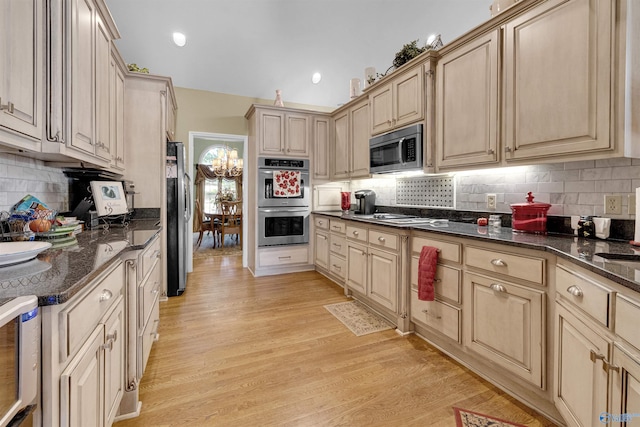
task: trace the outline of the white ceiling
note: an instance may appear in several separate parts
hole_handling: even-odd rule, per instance
[[[335,108],[349,100],[349,79],[356,77],[364,81],[364,69],[372,65],[379,74],[385,72],[403,45],[418,38],[418,45],[424,45],[429,34],[441,34],[445,44],[488,19],[491,0],[140,0],[106,0],[121,34],[121,39],[116,43],[125,61],[149,68],[152,74],[172,76],[174,86],[274,100],[276,89],[281,89],[284,101]],[[181,49],[171,42],[174,30],[187,35],[187,45]],[[322,73],[322,80],[318,85],[311,84],[311,75],[317,71]]]

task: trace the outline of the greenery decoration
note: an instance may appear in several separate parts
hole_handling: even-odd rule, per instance
[[[427,50],[427,46],[419,47],[417,46],[418,39],[404,45],[401,50],[397,52],[393,61],[393,65],[396,69],[400,67],[411,60]]]
[[[148,68],[141,68],[136,65],[138,64],[132,63],[127,65],[129,71],[141,73],[149,74],[149,72]]]

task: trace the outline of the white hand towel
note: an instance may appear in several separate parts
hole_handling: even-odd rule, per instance
[[[611,218],[592,218],[595,225],[595,229],[596,237],[603,239],[608,238],[610,233],[610,228]]]

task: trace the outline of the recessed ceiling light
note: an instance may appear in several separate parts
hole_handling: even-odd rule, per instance
[[[313,84],[317,84],[321,81],[322,77],[322,75],[318,72],[317,72],[313,74],[312,78],[312,82]]]
[[[173,35],[173,40],[176,45],[180,47],[181,47],[185,46],[186,42],[186,36],[182,33],[178,32],[174,32]]]

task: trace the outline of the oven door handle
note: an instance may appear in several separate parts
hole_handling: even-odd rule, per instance
[[[260,213],[261,212],[270,213],[291,212],[309,212],[309,208],[259,208]]]

